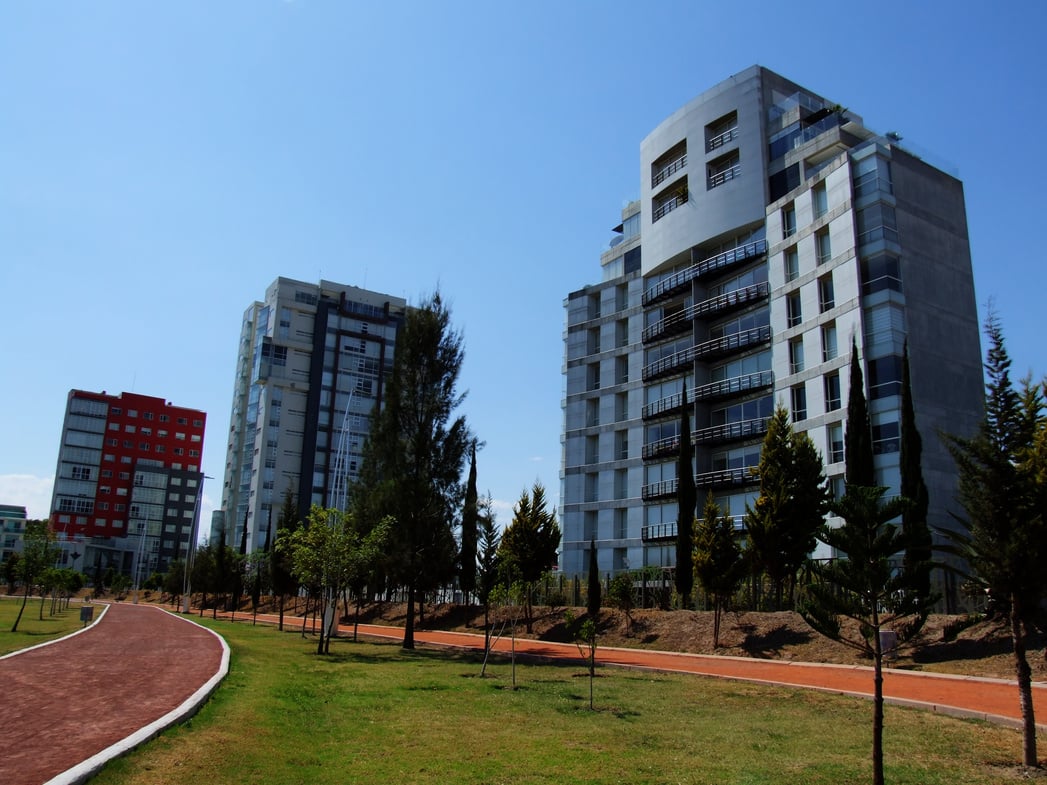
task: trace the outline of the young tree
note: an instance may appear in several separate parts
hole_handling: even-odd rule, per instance
[[[1010,379],[1010,361],[998,317],[991,313],[984,328],[990,343],[986,361],[985,417],[974,437],[948,436],[948,445],[959,470],[959,500],[965,511],[969,535],[950,535],[973,570],[975,579],[988,590],[991,599],[1008,608],[1014,661],[1023,725],[1023,761],[1026,766],[1037,766],[1036,731],[1026,640],[1042,612],[1041,605],[1047,594],[1047,482],[1047,420],[1044,415],[1044,383],[1025,382],[1020,393]]]
[[[635,573],[621,572],[613,577],[608,588],[607,597],[608,604],[622,611],[626,618],[626,632],[631,632],[633,624],[631,613],[636,604]]]
[[[587,607],[587,612],[590,619],[597,619],[601,605],[601,590],[602,590],[598,565],[597,552],[594,539],[591,539],[589,553],[588,578]]]
[[[17,563],[17,575],[23,586],[23,600],[11,630],[12,633],[16,632],[33,586],[55,560],[57,553],[55,542],[55,535],[47,520],[31,520],[26,522],[23,538],[23,548],[21,556]]]
[[[911,502],[902,512],[902,525],[908,545],[904,558],[904,569],[912,577],[914,589],[924,598],[931,598],[932,536],[927,521],[929,496],[922,472],[922,440],[916,425],[911,383],[908,345],[906,341],[903,354],[900,430],[900,493]]]
[[[875,476],[871,424],[865,395],[864,378],[855,338],[852,342],[852,352],[850,368],[850,380],[845,437],[845,473],[846,484],[870,487],[876,486]]]
[[[513,520],[502,536],[499,551],[499,560],[511,578],[510,582],[520,581],[525,591],[524,607],[526,629],[529,634],[533,629],[533,615],[532,600],[535,585],[555,561],[561,538],[561,534],[554,512],[546,509],[545,489],[541,483],[536,481],[529,494],[525,489],[514,508]]]
[[[780,404],[770,419],[761,452],[759,467],[760,493],[753,506],[747,506],[745,519],[748,542],[748,555],[752,569],[766,574],[774,588],[775,608],[782,609],[784,589],[787,582],[789,587],[789,605],[792,606],[796,574],[815,547],[816,535],[822,525],[828,493],[821,457],[807,433],[798,433],[793,430],[788,411]]]
[[[694,578],[692,569],[693,529],[697,499],[694,477],[694,450],[691,438],[690,411],[685,383],[682,392],[682,402],[680,420],[679,448],[677,465],[678,487],[678,502],[675,581],[681,608],[689,608]]]
[[[710,492],[705,503],[702,519],[696,523],[694,558],[695,575],[704,591],[713,598],[714,620],[714,649],[719,647],[719,636],[722,614],[744,577],[747,566],[730,517],[723,515]]]
[[[500,536],[496,528],[491,496],[484,498],[478,505],[478,542],[476,595],[484,610],[485,658],[490,646],[490,609],[491,595],[497,585],[499,569],[498,556]]]
[[[910,576],[894,568],[893,557],[906,548],[905,535],[899,526],[890,522],[900,516],[907,502],[900,498],[884,501],[886,488],[848,485],[844,498],[829,503],[830,510],[845,521],[839,528],[824,527],[818,537],[833,549],[837,557],[829,563],[812,563],[813,582],[809,584],[800,611],[809,625],[819,633],[864,653],[873,659],[874,675],[873,762],[874,785],[883,785],[883,688],[881,630],[888,629],[897,633],[899,644],[908,641],[918,632],[930,610],[931,603],[914,590]],[[848,619],[856,623],[844,627],[841,619]]]
[[[285,492],[283,501],[277,523],[276,546],[271,550],[270,571],[273,593],[279,596],[279,630],[283,631],[285,598],[298,593],[299,586],[291,570],[290,557],[288,548],[279,546],[282,540],[291,536],[301,525],[296,501],[289,486]]]
[[[476,444],[475,439],[471,446],[470,468],[466,487],[461,526],[461,547],[459,584],[464,596],[465,605],[469,605],[469,596],[476,590],[477,529],[479,512],[478,505],[476,455]]]
[[[366,446],[360,484],[354,491],[354,506],[368,526],[389,515],[394,521],[390,566],[391,577],[406,589],[407,601],[403,648],[414,649],[415,605],[420,593],[454,577],[458,550],[453,535],[454,520],[463,502],[462,470],[466,452],[472,441],[464,416],[453,416],[464,396],[455,391],[464,356],[462,336],[452,328],[450,313],[438,292],[417,307],[409,310],[398,339],[392,374],[385,391],[385,407],[373,418],[371,435]]]

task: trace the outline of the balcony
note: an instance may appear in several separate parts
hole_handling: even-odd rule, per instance
[[[688,194],[685,187],[663,201],[659,201],[656,205],[652,215],[652,222],[656,222],[668,214],[688,201]]]
[[[767,430],[767,419],[753,419],[712,426],[694,431],[691,436],[692,444],[720,444],[763,436]],[[677,454],[679,449],[679,436],[671,436],[644,445],[642,449],[642,460],[649,460]]]
[[[732,354],[744,348],[768,342],[771,338],[771,327],[766,325],[734,333],[699,344],[692,349],[695,359],[712,359]]]
[[[709,316],[718,316],[744,305],[764,299],[769,295],[769,284],[764,282],[723,294],[694,305],[682,311],[665,318],[643,330],[642,339],[644,343],[684,332],[695,318]]]
[[[755,485],[760,481],[756,466],[706,472],[695,475],[695,486],[700,489],[725,489]],[[663,500],[676,497],[678,486],[678,480],[674,479],[661,481],[643,486],[641,493],[643,501]]]
[[[660,184],[685,167],[687,162],[687,156],[684,154],[667,164],[654,174],[652,178],[652,188],[656,187]]]
[[[712,401],[766,388],[773,386],[774,380],[773,373],[768,370],[722,380],[696,387],[689,395],[693,401]],[[676,413],[682,405],[682,395],[677,393],[644,406],[641,413],[642,419],[647,420]]]
[[[707,153],[722,147],[735,139],[738,133],[737,127],[733,127],[711,138],[707,141],[706,148]]]
[[[741,170],[740,164],[737,163],[708,177],[707,184],[707,188],[711,190],[724,184],[738,177]]]
[[[708,258],[674,274],[660,281],[645,291],[642,298],[642,305],[646,307],[669,298],[683,291],[694,281],[713,273],[720,273],[739,263],[765,255],[767,251],[767,240],[758,240],[737,247]]]
[[[646,525],[641,528],[641,537],[644,542],[660,542],[675,541],[677,538],[677,523],[674,521],[665,523]],[[743,515],[734,515],[730,517],[735,531],[740,533],[745,530]]]

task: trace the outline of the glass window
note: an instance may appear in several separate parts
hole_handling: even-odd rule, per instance
[[[838,357],[837,329],[834,322],[823,326],[821,331],[822,341],[822,359],[824,363]]]
[[[796,373],[801,372],[804,368],[804,362],[803,339],[800,337],[789,341],[790,373]]]
[[[792,236],[796,233],[796,215],[794,203],[790,203],[782,209],[783,238],[788,238]]]
[[[817,264],[821,265],[829,261],[832,257],[829,231],[826,229],[815,234],[816,254]]]
[[[844,429],[842,423],[836,423],[827,427],[827,441],[829,449],[829,463],[839,463],[844,461]]]
[[[814,186],[812,190],[812,203],[814,216],[816,219],[821,217],[828,211],[827,198],[827,189],[826,184],[824,181]]]
[[[787,311],[787,326],[792,327],[798,325],[802,322],[802,316],[800,294],[798,290],[789,294],[786,299]]]
[[[882,454],[900,451],[900,431],[898,422],[887,422],[880,424],[875,424],[872,426],[873,448],[874,454]]]
[[[902,291],[899,258],[890,254],[877,256],[867,259],[863,259],[861,265],[862,291],[865,296],[884,290]]]
[[[792,420],[796,422],[807,418],[807,405],[805,385],[801,384],[791,388],[791,398]]]
[[[819,279],[818,283],[820,312],[823,313],[835,307],[835,303],[834,288],[832,275],[831,273]]]
[[[901,394],[901,383],[902,357],[895,355],[872,360],[868,364],[868,382],[871,399],[877,399]]]
[[[786,282],[790,282],[796,279],[799,275],[799,267],[798,252],[795,246],[784,251],[784,262],[785,278]]]
[[[839,372],[824,376],[826,411],[834,411],[840,409],[842,404],[841,399],[841,389]]]

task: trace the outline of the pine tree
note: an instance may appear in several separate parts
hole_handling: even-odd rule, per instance
[[[850,383],[845,434],[846,484],[872,487],[876,486],[874,466],[871,425],[865,394],[864,379],[855,339],[853,339],[850,369]]]
[[[916,425],[911,383],[908,342],[906,342],[903,354],[900,430],[900,492],[910,503],[902,513],[902,526],[906,534],[907,548],[905,552],[903,566],[913,582],[913,588],[921,598],[931,599],[932,538],[927,519],[929,496],[922,472],[922,440]]]
[[[972,437],[948,436],[948,445],[959,470],[959,499],[965,511],[969,535],[952,535],[958,553],[967,560],[974,572],[974,578],[986,588],[992,601],[1008,610],[1023,726],[1023,763],[1028,766],[1037,766],[1036,729],[1026,639],[1040,618],[1042,602],[1047,595],[1047,576],[1043,566],[1047,558],[1047,492],[1045,488],[1047,453],[1044,449],[1047,420],[1044,415],[1044,383],[1034,384],[1027,380],[1019,393],[1010,379],[1010,361],[998,317],[991,313],[984,328],[990,343],[985,364],[986,379],[985,416],[977,433]]]
[[[459,583],[467,605],[469,601],[469,596],[476,589],[477,530],[479,510],[478,504],[476,454],[476,444],[474,440],[471,446],[470,468],[468,477],[462,514]]]
[[[587,610],[589,618],[595,620],[598,616],[601,605],[601,594],[602,590],[598,565],[597,552],[594,538],[590,543],[589,556]]]
[[[692,564],[693,542],[693,527],[697,498],[693,468],[694,451],[691,438],[690,419],[690,410],[685,383],[682,393],[682,402],[680,419],[679,448],[677,468],[678,484],[678,502],[675,581],[681,608],[689,608],[694,579]]]
[[[497,583],[499,570],[498,557],[500,538],[495,522],[492,499],[488,496],[478,502],[478,534],[477,579],[476,594],[478,600],[484,607],[485,655],[490,645],[490,637],[489,616],[491,595]]]
[[[276,545],[270,552],[270,573],[273,592],[279,596],[279,629],[283,631],[285,598],[298,593],[298,584],[290,569],[290,556],[286,549],[280,546],[301,526],[298,507],[293,493],[289,486],[285,492],[279,516],[277,520]]]
[[[464,356],[462,335],[452,328],[450,312],[437,292],[418,307],[409,310],[398,338],[392,374],[385,389],[385,407],[374,417],[370,437],[365,447],[360,483],[354,491],[354,511],[368,527],[387,516],[394,521],[389,567],[391,578],[406,590],[407,606],[402,646],[413,650],[416,604],[426,592],[452,579],[458,565],[457,546],[452,532],[463,502],[462,467],[472,438],[463,416],[454,414],[465,397],[456,391]]]
[[[812,563],[814,580],[808,587],[800,609],[805,620],[819,633],[859,651],[873,659],[874,675],[873,763],[874,785],[883,785],[883,688],[881,630],[888,629],[897,633],[899,644],[908,641],[918,632],[930,609],[930,603],[913,590],[908,576],[896,570],[893,563],[894,555],[905,548],[905,536],[900,527],[889,522],[899,517],[908,501],[901,498],[884,501],[885,488],[849,484],[844,498],[829,503],[830,511],[844,520],[839,528],[824,527],[818,537],[833,549],[837,557],[829,563]],[[843,628],[842,619],[857,621],[857,627]]]
[[[561,534],[554,511],[548,510],[544,486],[536,481],[530,493],[525,490],[514,508],[514,516],[512,522],[502,535],[498,557],[511,583],[518,581],[525,587],[524,611],[527,633],[532,632],[533,626],[532,598],[535,585],[554,563],[561,538]]]
[[[743,554],[730,517],[722,514],[710,491],[705,504],[702,517],[696,524],[694,556],[694,570],[700,584],[706,593],[712,597],[714,614],[714,648],[719,648],[719,636],[722,613],[729,606],[731,598],[743,579],[746,566]]]

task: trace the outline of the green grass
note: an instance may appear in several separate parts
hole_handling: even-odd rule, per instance
[[[65,635],[80,629],[83,625],[80,621],[80,602],[75,602],[66,610],[50,615],[50,599],[45,600],[43,612],[43,621],[39,619],[41,601],[39,597],[30,597],[24,611],[16,633],[10,632],[22,603],[22,598],[0,598],[0,656],[21,649],[33,646]]]
[[[568,665],[517,665],[518,689],[512,690],[508,663],[495,662],[482,680],[476,657],[435,650],[402,651],[396,644],[334,642],[331,657],[316,657],[311,641],[269,628],[203,620],[226,637],[233,651],[229,676],[213,697],[189,723],[166,733],[138,751],[107,766],[92,785],[239,783],[342,785],[346,783],[520,783],[696,783],[749,785],[790,783],[837,784],[870,781],[871,702],[844,697],[708,679],[604,668],[597,673],[594,711],[588,710],[588,683],[583,667]],[[886,716],[886,777],[889,784],[936,783],[952,785],[998,781],[1004,767],[1019,759],[1020,739],[1017,731],[888,706]]]

